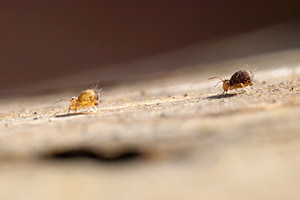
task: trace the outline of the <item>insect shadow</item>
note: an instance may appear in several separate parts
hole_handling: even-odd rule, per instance
[[[55,113],[54,117],[57,118],[61,118],[74,116],[83,115],[86,113],[80,112],[77,113],[73,113],[61,114],[56,115]]]
[[[229,98],[237,95],[237,93],[231,93],[229,94],[224,94],[209,96],[204,99],[216,99]]]

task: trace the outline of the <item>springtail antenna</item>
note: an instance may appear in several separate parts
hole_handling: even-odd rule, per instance
[[[222,78],[218,77],[212,77],[208,79],[210,80],[216,78],[220,79],[219,83],[218,81],[217,84],[213,87],[216,87],[220,82],[224,82],[224,80]]]
[[[212,77],[207,80],[210,80],[216,78],[220,79],[223,83],[224,81],[222,78],[218,77]]]
[[[64,98],[66,99],[61,99],[55,102],[54,105],[59,102],[65,100],[70,101],[70,99]]]
[[[220,83],[223,81],[221,81],[217,82],[217,84],[213,87],[215,87]]]

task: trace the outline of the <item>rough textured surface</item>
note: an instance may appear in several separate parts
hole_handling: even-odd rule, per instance
[[[300,135],[300,67],[299,49],[293,51],[229,61],[225,63],[216,63],[215,66],[222,65],[233,66],[214,71],[191,68],[175,72],[143,81],[104,88],[101,94],[102,101],[97,113],[91,113],[87,109],[76,114],[67,114],[68,103],[53,104],[58,98],[75,96],[77,91],[66,91],[38,96],[2,100],[0,106],[0,199],[172,199],[299,199]],[[231,92],[227,95],[221,96],[221,86],[213,87],[215,82],[206,79],[216,75],[230,77],[244,62],[254,66],[259,65],[259,69],[254,71],[254,86]],[[277,69],[272,68],[275,61]]]

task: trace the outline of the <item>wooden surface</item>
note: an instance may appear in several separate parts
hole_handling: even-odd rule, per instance
[[[106,88],[101,92],[101,102],[97,113],[81,112],[77,114],[67,114],[68,103],[53,104],[57,99],[78,95],[83,88],[41,95],[6,99],[0,101],[0,199],[156,199],[300,199],[300,171],[300,50],[294,50],[278,52],[208,65],[205,71],[201,68],[189,68],[132,83],[126,83]],[[245,63],[253,70],[255,79],[253,87],[231,92],[227,95],[221,96],[221,85],[214,87],[216,81],[207,81],[209,77],[217,75],[228,78]],[[217,71],[209,68],[215,69],[219,66],[226,66]]]

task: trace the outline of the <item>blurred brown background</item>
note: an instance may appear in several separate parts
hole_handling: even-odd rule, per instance
[[[282,23],[288,23],[291,35],[287,34],[276,33],[272,41],[262,47],[236,48],[232,56],[242,56],[296,47],[300,47],[300,40],[294,30],[299,30],[300,4],[298,0],[267,0],[263,1],[259,0],[244,1],[234,0],[207,0],[203,1],[193,0],[182,1],[178,0],[161,0],[141,1],[137,0],[101,1],[62,0],[56,1],[7,1],[0,2],[0,71],[1,75],[0,84],[0,93],[9,88],[65,76],[69,74],[78,74],[78,82],[80,82],[80,73],[87,71],[87,69],[98,70],[102,77],[95,77],[95,80],[104,80],[108,70],[120,71],[122,76],[128,76],[135,73],[136,69],[121,67],[120,63],[128,63],[184,48],[195,44],[199,45],[206,44],[225,38],[234,36]],[[200,59],[206,62],[222,59],[222,57],[215,56],[209,59],[207,55]],[[258,37],[260,44],[269,39],[267,33]],[[154,70],[166,70],[167,65],[161,65]],[[146,66],[140,66],[141,71]],[[182,66],[176,64],[175,68]]]

